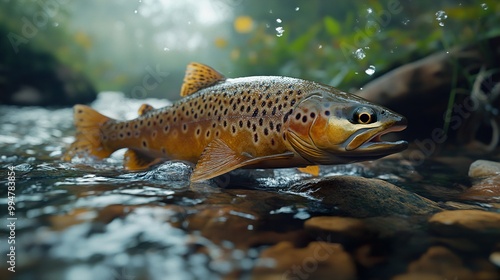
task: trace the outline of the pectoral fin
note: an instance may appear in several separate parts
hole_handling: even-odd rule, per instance
[[[154,165],[163,161],[163,159],[159,158],[155,158],[147,155],[143,153],[130,149],[129,149],[125,152],[124,159],[124,165],[125,169],[133,171],[143,170],[146,169],[151,166]]]
[[[191,177],[191,182],[197,182],[213,178],[239,168],[257,164],[261,162],[279,159],[292,158],[294,155],[290,152],[279,154],[260,157],[253,157],[246,153],[239,154],[233,150],[223,141],[219,139],[215,139],[206,147],[197,164]]]

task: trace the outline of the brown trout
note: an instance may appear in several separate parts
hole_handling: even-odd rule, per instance
[[[170,106],[157,109],[144,103],[139,110],[139,117],[133,120],[121,121],[109,118],[84,105],[75,105],[74,110],[74,121],[76,128],[76,139],[64,156],[65,161],[76,156],[89,155],[101,159],[109,156],[118,149],[126,148],[124,167],[128,170],[142,170],[165,160],[183,160],[196,164],[191,179],[193,183],[221,175],[238,168],[267,168],[300,167],[316,165],[342,164],[379,158],[407,149],[407,141],[388,142],[381,139],[383,134],[406,129],[406,119],[395,112],[329,86],[296,78],[273,76],[260,76],[229,79],[210,67],[199,63],[190,63],[187,68],[181,93],[184,98]]]

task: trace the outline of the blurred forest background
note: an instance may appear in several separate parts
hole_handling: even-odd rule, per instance
[[[470,1],[403,1],[391,0],[369,1],[330,1],[214,0],[210,1],[138,0],[132,1],[110,0],[105,1],[95,0],[80,1],[62,0],[0,0],[0,90],[3,96],[9,91],[21,90],[24,84],[42,90],[50,88],[51,78],[48,73],[55,72],[57,80],[66,75],[75,80],[75,94],[85,91],[121,91],[134,98],[159,97],[174,100],[178,98],[186,64],[192,61],[208,64],[230,77],[257,75],[284,75],[313,80],[354,92],[369,81],[393,68],[437,51],[446,50],[458,45],[468,44],[500,34],[500,3],[496,0]]]

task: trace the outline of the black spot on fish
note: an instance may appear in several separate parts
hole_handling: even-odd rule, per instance
[[[167,125],[164,127],[164,131],[167,132],[169,129],[169,125]]]
[[[298,120],[301,118],[301,113],[300,112],[296,114],[295,119]]]
[[[296,102],[295,98],[294,100],[293,98],[290,103],[291,106],[293,106]]]
[[[313,112],[311,112],[310,115],[311,118],[315,118],[315,113]]]
[[[146,148],[147,147],[147,143],[144,139],[142,142],[142,146]]]
[[[131,136],[131,132],[129,131],[127,131],[127,136],[130,137]]]
[[[251,127],[251,123],[250,120],[247,120],[247,128],[250,128]]]
[[[162,153],[165,154],[166,154],[166,152],[165,147],[162,147],[161,150]]]
[[[252,117],[256,117],[258,114],[258,109],[255,109],[253,113]]]
[[[143,125],[143,120],[140,120],[139,125],[143,126],[141,125]]]
[[[223,125],[225,127],[227,127],[227,122],[228,121],[224,120]]]
[[[245,107],[243,104],[240,108],[240,112],[244,112],[245,108]]]
[[[159,123],[162,124],[163,123],[163,119],[159,119]]]
[[[119,134],[119,138],[122,138],[123,140],[124,135],[125,134],[121,133]]]
[[[177,117],[174,117],[173,120],[173,122],[177,122]]]
[[[274,129],[274,124],[271,120],[269,123],[269,127],[271,131],[272,130]]]
[[[242,128],[243,126],[243,122],[241,119],[239,122],[239,127]]]
[[[283,108],[282,104],[279,104],[278,106],[278,110],[281,110]]]
[[[273,106],[272,115],[274,116],[276,113],[276,109],[277,111],[276,105],[274,108]]]
[[[256,132],[254,135],[254,142],[257,143],[258,141],[258,135]]]
[[[262,116],[265,116],[267,112],[268,111],[264,110],[262,112]]]
[[[253,132],[255,132],[257,128],[255,122],[253,125],[252,123],[252,128]]]
[[[224,111],[224,115],[227,115],[228,111],[227,107]]]
[[[326,116],[329,116],[331,114],[329,110],[326,110],[325,113]]]
[[[216,122],[212,123],[212,128],[215,128],[216,127],[216,123],[214,123]]]
[[[218,136],[219,138],[220,133],[218,129],[215,134],[217,138]]]
[[[210,136],[210,130],[207,130],[206,134],[206,138],[209,138]]]
[[[307,117],[305,114],[302,118],[302,122],[305,123],[307,122]]]
[[[250,106],[247,106],[246,111],[248,114],[250,112],[251,108]]]
[[[273,102],[272,101],[268,101],[267,106],[269,108],[271,108],[273,104]]]
[[[275,145],[275,141],[273,137],[271,140],[271,145],[274,146]]]
[[[199,136],[201,132],[200,128],[197,128],[196,133],[197,136]]]
[[[259,126],[262,126],[263,124],[263,120],[261,117],[259,120]]]
[[[253,98],[252,101],[251,105],[254,106],[255,106],[256,102],[255,98],[254,100]]]
[[[194,115],[194,119],[197,119],[198,118],[198,114],[196,112]]]
[[[232,132],[233,134],[236,133],[236,128],[233,124],[231,127],[232,128]]]
[[[238,105],[234,104],[233,104],[232,108],[234,112],[236,110],[236,106]]]
[[[185,124],[183,124],[183,131],[186,131],[187,129],[187,125]]]
[[[269,131],[268,128],[264,128],[264,133],[266,136],[269,135]]]

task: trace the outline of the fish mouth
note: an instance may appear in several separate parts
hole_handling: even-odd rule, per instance
[[[363,131],[354,136],[345,148],[350,154],[345,156],[369,156],[378,157],[403,151],[408,147],[408,142],[401,140],[392,142],[383,140],[382,136],[392,132],[397,132],[406,129],[407,123],[405,118],[401,118],[401,120],[395,122],[388,127],[377,129],[372,129]]]

